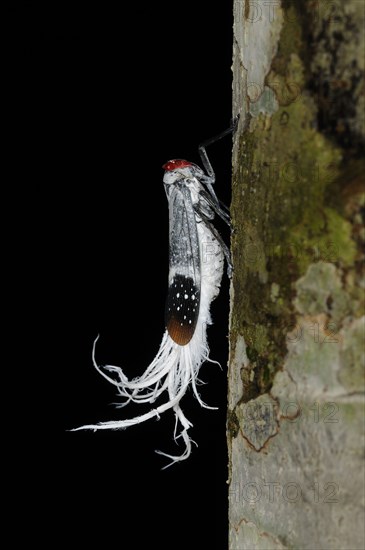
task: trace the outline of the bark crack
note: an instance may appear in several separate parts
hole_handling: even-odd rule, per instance
[[[260,531],[256,523],[250,520],[245,518],[241,518],[241,519],[237,525],[231,524],[234,530],[238,533],[242,526],[243,525],[249,525],[253,527],[257,531],[257,535],[267,539],[273,543],[280,546],[282,550],[289,550],[289,547],[285,545],[280,537],[277,537],[266,531]],[[238,547],[231,550],[240,550]]]

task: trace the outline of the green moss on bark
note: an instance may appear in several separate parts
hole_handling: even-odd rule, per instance
[[[343,150],[336,141],[327,136],[318,126],[319,111],[318,98],[309,84],[310,61],[302,31],[308,27],[308,12],[298,9],[303,4],[299,1],[297,9],[292,3],[288,4],[286,21],[283,27],[277,55],[272,64],[272,69],[266,79],[266,85],[275,95],[278,107],[271,116],[260,114],[252,119],[249,132],[239,138],[238,162],[233,177],[232,219],[235,230],[232,243],[234,270],[233,286],[234,294],[231,329],[231,336],[233,344],[239,333],[245,338],[250,366],[251,387],[247,388],[250,398],[265,393],[270,389],[274,375],[281,368],[286,352],[286,336],[295,323],[294,297],[296,292],[295,283],[314,262],[326,262],[340,268],[343,276],[347,277],[358,264],[358,249],[351,218],[344,210],[338,195],[348,184],[348,163]],[[362,169],[358,165],[355,180]],[[343,293],[349,290],[345,283]],[[347,311],[352,309],[347,303]]]

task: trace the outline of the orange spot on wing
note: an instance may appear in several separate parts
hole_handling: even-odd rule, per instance
[[[195,330],[195,326],[183,324],[182,327],[180,322],[172,317],[168,320],[167,327],[168,332],[173,341],[182,346],[188,344],[191,339],[193,335]]]

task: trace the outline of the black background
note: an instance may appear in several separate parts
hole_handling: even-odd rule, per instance
[[[129,376],[141,374],[154,357],[162,340],[168,265],[168,210],[162,182],[162,164],[170,158],[185,158],[200,164],[197,145],[228,126],[231,115],[231,78],[232,8],[229,2],[187,1],[182,2],[122,4],[119,9],[90,3],[52,2],[45,4],[15,4],[12,13],[13,38],[12,51],[18,58],[20,139],[24,147],[23,161],[33,183],[28,191],[39,205],[39,213],[33,223],[44,266],[38,280],[39,295],[46,299],[42,315],[44,327],[37,343],[50,349],[34,357],[47,359],[42,373],[48,382],[41,403],[42,424],[41,435],[46,448],[38,458],[46,488],[43,503],[50,521],[55,521],[53,535],[71,545],[98,538],[103,549],[117,542],[123,548],[193,548],[224,549],[227,545],[227,454],[225,436],[228,311],[228,283],[225,275],[221,293],[212,306],[214,325],[208,332],[212,358],[219,361],[223,369],[206,362],[201,371],[203,401],[220,408],[217,412],[201,408],[189,390],[181,406],[194,425],[190,434],[197,444],[188,460],[161,472],[166,460],[154,452],[155,448],[173,454],[182,450],[173,442],[174,415],[169,411],[160,418],[120,432],[67,432],[82,424],[130,417],[147,410],[131,405],[119,411],[110,404],[117,399],[113,388],[95,371],[91,363],[91,345],[98,332],[101,336],[97,350],[98,362],[120,364]],[[210,158],[217,174],[216,192],[221,199],[230,203],[230,137],[209,148]],[[220,226],[227,242],[228,232]]]

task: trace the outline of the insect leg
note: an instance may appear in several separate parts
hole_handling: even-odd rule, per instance
[[[203,142],[199,146],[199,153],[204,167],[208,175],[214,180],[210,183],[214,184],[215,178],[215,174],[206,152],[206,147],[218,141],[230,133],[234,133],[238,125],[239,115],[231,122],[230,127],[219,134]]]
[[[221,247],[227,262],[227,273],[229,278],[233,277],[232,276],[233,270],[233,266],[231,261],[231,257],[229,249],[218,232],[210,221],[207,217],[201,210],[198,204],[194,205],[194,209],[202,220],[202,221],[211,232],[215,238],[219,243]]]
[[[229,211],[228,207],[218,200],[217,204],[213,198],[208,192],[204,191],[200,191],[200,196],[204,198],[204,199],[208,204],[221,219],[230,227],[231,227]]]
[[[202,180],[206,186],[214,201],[221,209],[226,208],[228,211],[228,208],[219,201],[213,189],[213,186],[215,182],[215,174],[212,166],[209,159],[206,151],[206,147],[218,141],[227,135],[234,132],[237,127],[239,116],[239,114],[232,122],[229,128],[217,135],[201,143],[198,148],[200,157],[205,170],[208,175]]]

